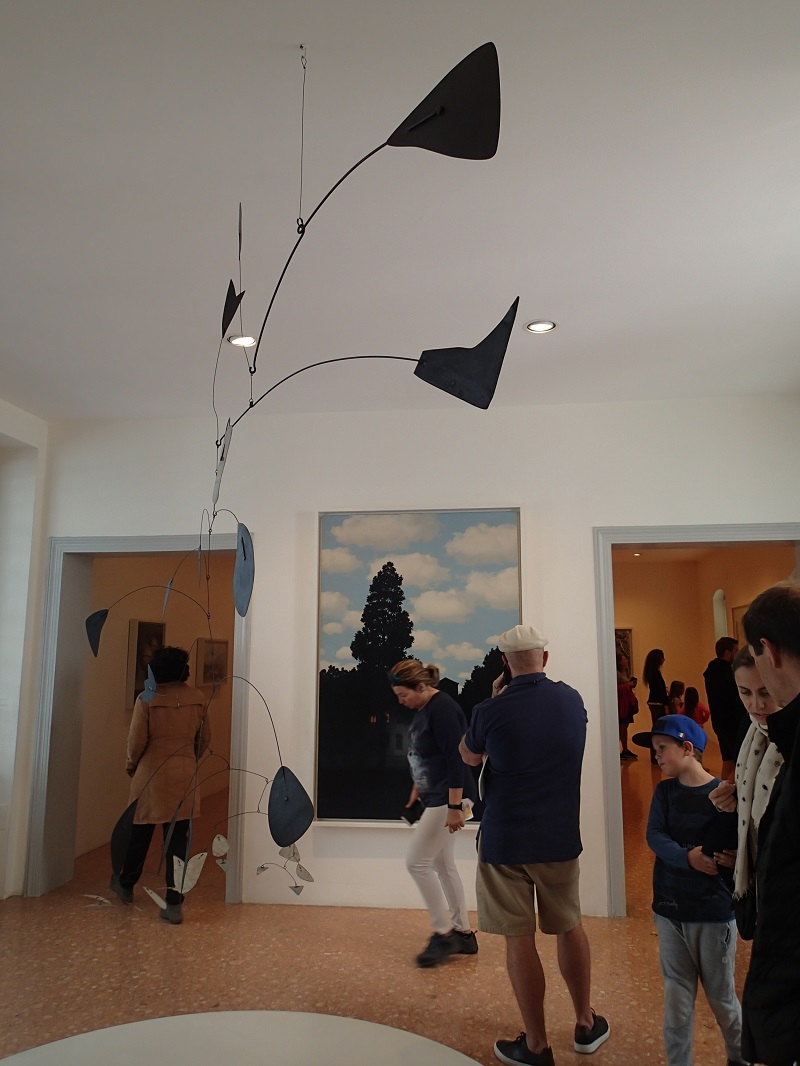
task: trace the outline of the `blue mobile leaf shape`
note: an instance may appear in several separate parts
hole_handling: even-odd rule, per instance
[[[236,611],[242,617],[246,616],[253,590],[255,569],[252,539],[248,528],[242,523],[238,523],[237,532],[237,546],[233,580],[233,594]]]
[[[244,295],[244,290],[240,293],[236,295],[234,284],[230,279],[226,296],[222,319],[222,338],[225,338],[226,332],[231,323]]]
[[[147,676],[145,680],[144,690],[140,693],[139,698],[143,703],[151,702],[157,690],[157,685],[149,663],[147,670]]]
[[[94,656],[98,657],[100,636],[107,617],[109,613],[109,609],[101,609],[88,616],[85,621],[85,627],[90,646]]]
[[[230,419],[228,419],[224,436],[222,440],[218,461],[214,486],[212,493],[212,505],[215,509],[218,501],[222,477],[226,461],[228,457],[232,435],[232,425]]]
[[[519,302],[519,296],[511,306],[503,319],[486,338],[470,349],[459,347],[423,351],[413,374],[430,384],[481,409],[487,409],[493,397],[508,345]]]
[[[275,842],[280,847],[288,847],[302,837],[312,823],[314,816],[314,807],[309,795],[293,772],[288,767],[281,765],[278,770],[272,783],[268,803],[268,820],[270,832]]]
[[[417,147],[453,157],[469,159],[488,159],[495,155],[499,139],[500,121],[500,94],[499,65],[495,44],[488,42],[473,51],[448,73],[388,138],[387,145],[399,147]]]
[[[166,612],[167,605],[169,594],[172,588],[173,583],[173,579],[171,577],[165,589],[165,592],[162,609],[162,621],[164,620]]]

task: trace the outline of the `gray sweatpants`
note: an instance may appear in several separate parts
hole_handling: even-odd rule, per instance
[[[721,1030],[728,1060],[735,1063],[741,1062],[741,1007],[735,992],[734,969],[737,936],[735,922],[722,923],[704,922],[682,923],[654,915],[659,939],[659,957],[664,983],[664,1019],[663,1030],[667,1066],[692,1066],[694,1012],[698,978],[702,984],[710,1007]]]

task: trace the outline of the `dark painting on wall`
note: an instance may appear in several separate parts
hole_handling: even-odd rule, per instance
[[[497,636],[521,621],[519,566],[519,512],[515,509],[337,513],[320,515],[319,616],[319,667],[316,802],[318,819],[399,820],[412,787],[407,758],[407,738],[412,713],[397,702],[386,673],[400,659],[415,658],[440,668],[440,688],[461,703],[468,720],[473,706],[491,694],[491,681],[501,672]]]

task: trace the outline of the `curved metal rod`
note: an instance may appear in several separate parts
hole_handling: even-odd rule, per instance
[[[316,214],[331,195],[353,171],[388,144],[385,142],[371,151],[349,169],[326,194],[305,222],[300,221],[298,225],[299,235],[281,273],[269,303],[258,337],[250,369],[250,375],[255,374],[258,354],[265,327],[279,289],[293,257],[306,232],[308,225]]]
[[[331,363],[363,359],[390,359],[417,363],[420,360],[409,357],[387,355],[357,355],[359,356],[338,357],[310,364],[287,375],[269,388],[256,400],[251,402],[250,406],[243,411],[230,426],[234,428],[246,414],[263,399],[283,383],[307,370]]]

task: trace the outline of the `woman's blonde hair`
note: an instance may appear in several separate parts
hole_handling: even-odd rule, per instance
[[[438,667],[433,664],[423,665],[418,659],[406,659],[395,664],[389,672],[391,685],[414,688],[419,684],[424,684],[434,687],[438,686],[440,675]]]

